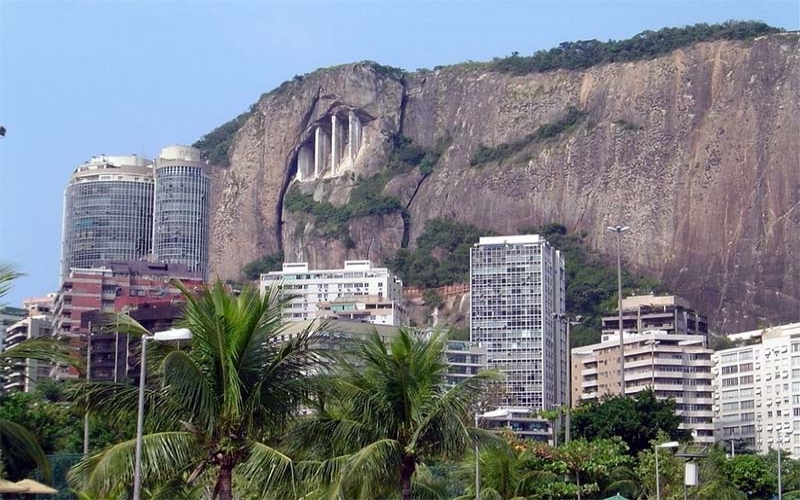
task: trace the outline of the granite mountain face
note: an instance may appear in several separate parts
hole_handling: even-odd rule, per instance
[[[519,76],[491,71],[483,64],[469,64],[405,73],[373,63],[347,64],[298,77],[262,97],[242,121],[227,150],[228,165],[217,170],[211,268],[222,278],[239,279],[243,265],[260,257],[282,251],[288,261],[307,261],[316,267],[339,267],[344,259],[387,260],[403,245],[413,246],[428,219],[447,218],[503,234],[550,222],[562,223],[571,231],[586,233],[589,246],[604,255],[615,256],[615,240],[605,227],[622,222],[632,228],[623,238],[623,260],[639,272],[662,280],[709,316],[716,332],[729,332],[800,319],[800,36],[794,32],[760,37],[753,40],[699,43],[651,60],[595,66],[582,71],[556,70]],[[397,162],[398,151],[410,143],[423,155]]]

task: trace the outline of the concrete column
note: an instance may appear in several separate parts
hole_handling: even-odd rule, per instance
[[[339,164],[342,160],[343,140],[343,126],[336,115],[332,115],[331,120],[332,127],[331,148],[331,169],[332,175],[336,175]]]
[[[360,147],[360,121],[354,112],[350,111],[348,115],[348,134],[349,138],[348,145],[348,157],[354,162]]]
[[[303,181],[316,178],[315,176],[314,159],[314,154],[310,145],[311,144],[303,144],[298,151],[297,164],[297,176],[298,180]]]
[[[322,128],[318,126],[315,131],[315,141],[314,164],[314,178],[320,178],[325,170],[326,164],[325,164],[329,154],[330,144],[330,139],[327,134]]]

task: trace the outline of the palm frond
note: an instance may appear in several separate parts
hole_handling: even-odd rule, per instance
[[[30,359],[58,364],[62,364],[75,367],[80,368],[82,364],[71,352],[65,345],[55,339],[43,338],[35,338],[25,340],[11,347],[0,352],[0,367],[11,360]]]
[[[15,449],[35,461],[47,481],[52,481],[52,475],[49,463],[44,452],[33,434],[23,426],[4,418],[0,418],[0,438]]]
[[[10,290],[13,281],[25,275],[24,273],[19,272],[15,266],[9,263],[0,263],[0,298],[4,297]]]
[[[82,460],[71,469],[68,475],[68,481],[74,489],[94,491],[102,495],[111,493],[120,484],[133,484],[133,477],[135,446],[135,438],[112,446],[104,450],[97,452]],[[143,436],[142,445],[142,476],[147,484],[155,484],[173,480],[191,464],[198,460],[198,450],[193,446],[194,442],[192,435],[186,432],[163,432]]]

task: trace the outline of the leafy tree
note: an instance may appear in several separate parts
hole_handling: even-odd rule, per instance
[[[544,491],[553,489],[552,484],[560,481],[560,475],[551,470],[551,463],[535,454],[525,446],[504,444],[504,446],[488,447],[479,451],[481,498],[496,498],[502,500],[522,499]],[[468,500],[475,497],[474,485],[475,481],[475,457],[473,453],[461,463],[461,473],[468,481],[467,494],[460,497],[456,500]]]
[[[428,289],[423,292],[423,298],[425,305],[432,309],[441,307],[444,303],[444,300],[438,292],[434,289]]]
[[[247,279],[252,280],[259,280],[261,273],[267,273],[271,271],[281,271],[284,258],[283,251],[270,254],[266,255],[245,265],[242,269],[242,272]]]
[[[675,410],[675,400],[658,400],[651,388],[630,397],[616,395],[606,397],[599,401],[580,404],[573,412],[571,426],[572,435],[586,440],[609,439],[618,436],[627,444],[632,454],[637,454],[641,451],[649,448],[651,441],[657,438],[659,432],[663,432],[669,439],[680,441],[690,439],[687,431],[679,429],[681,421]]]
[[[617,439],[598,439],[591,441],[580,439],[575,439],[552,450],[552,455],[555,460],[562,462],[575,478],[577,489],[577,499],[580,500],[582,490],[589,492],[599,490],[598,483],[610,474],[612,470],[627,463],[629,459],[626,455],[627,445]],[[584,483],[581,482],[581,475],[584,475]]]
[[[184,477],[191,486],[201,479],[206,479],[213,488],[212,499],[233,499],[234,478],[246,484],[256,471],[270,470],[281,471],[291,466],[290,462],[271,445],[303,402],[307,375],[317,361],[310,333],[299,332],[286,341],[282,313],[288,299],[267,291],[262,298],[256,289],[247,285],[237,297],[227,293],[222,282],[218,281],[211,287],[192,293],[177,282],[186,300],[183,318],[177,326],[191,329],[193,336],[190,349],[169,345],[154,345],[155,379],[161,383],[147,392],[147,420],[150,430],[144,438],[142,466],[145,488]],[[129,440],[93,454],[74,467],[70,475],[71,483],[80,490],[93,490],[108,496],[132,483],[135,440]],[[131,410],[137,407],[138,389],[123,384],[91,383],[86,386],[90,410],[114,421],[132,419]],[[149,333],[128,316],[119,316],[120,325],[131,332]]]
[[[725,473],[736,487],[747,495],[747,498],[771,498],[776,492],[777,477],[776,471],[768,462],[765,456],[759,455],[739,455],[727,461],[723,469]]]
[[[288,440],[292,448],[301,456],[308,459],[322,458],[321,466],[315,470],[314,479],[316,487],[334,497],[357,499],[389,498],[398,495],[404,500],[411,499],[413,480],[421,465],[437,459],[458,459],[473,446],[476,440],[496,440],[491,433],[467,426],[470,405],[480,394],[484,382],[490,379],[489,374],[479,374],[448,388],[443,385],[447,371],[444,335],[436,334],[429,340],[416,339],[409,332],[401,331],[398,337],[387,343],[376,332],[353,352],[337,360],[335,371],[319,380],[323,385],[316,412],[299,422],[290,432]]]

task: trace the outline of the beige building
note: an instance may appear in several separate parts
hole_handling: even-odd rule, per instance
[[[692,431],[697,442],[713,443],[712,357],[712,350],[708,348],[706,335],[682,335],[660,330],[649,330],[638,334],[624,334],[625,371],[625,395],[632,395],[652,387],[658,399],[675,399],[678,414],[682,420],[681,428]],[[619,336],[615,334],[604,334],[601,343],[572,349],[572,400],[574,405],[581,401],[594,400],[608,394],[618,394],[620,385],[619,368]]]
[[[664,296],[651,295],[644,295],[625,297],[622,302],[623,318],[623,331],[633,333],[639,333],[649,330],[664,330],[671,334],[698,335],[708,336],[708,321],[706,317],[690,308],[688,301],[681,297],[672,295]],[[616,310],[613,315],[602,317],[602,334],[615,334],[619,331],[619,317]]]

